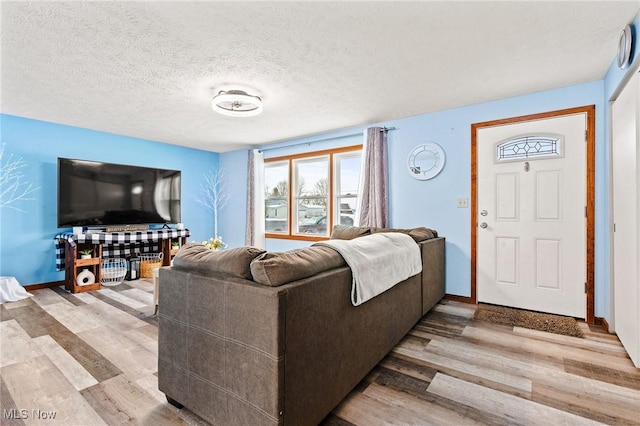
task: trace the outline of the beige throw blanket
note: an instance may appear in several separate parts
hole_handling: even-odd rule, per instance
[[[391,232],[373,234],[349,240],[330,240],[312,244],[330,247],[340,253],[352,270],[353,279],[351,297],[353,306],[357,306],[367,301],[389,289],[398,283],[422,271],[422,264],[419,246],[410,236],[400,233]]]

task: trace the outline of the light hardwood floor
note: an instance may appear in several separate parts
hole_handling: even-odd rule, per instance
[[[635,369],[617,338],[596,327],[580,324],[586,336],[582,339],[486,323],[472,319],[476,306],[444,300],[428,313],[376,368],[366,377],[324,421],[322,425],[425,425],[508,424],[512,425],[607,424],[640,424],[640,369]],[[157,390],[157,319],[152,314],[152,284],[144,279],[92,292],[72,295],[59,288],[33,291],[33,298],[0,306],[0,425],[44,424],[53,425],[135,424],[154,425],[206,424],[187,410],[178,410],[167,403],[162,393]]]

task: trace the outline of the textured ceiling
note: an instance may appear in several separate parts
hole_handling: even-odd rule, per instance
[[[481,2],[157,2],[1,2],[1,109],[4,113],[219,152],[287,139],[602,79],[616,54],[619,32],[640,11],[640,1]],[[232,84],[251,89],[264,99],[264,113],[247,119],[227,117],[213,113],[210,104],[213,93]]]

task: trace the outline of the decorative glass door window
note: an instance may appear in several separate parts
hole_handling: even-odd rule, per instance
[[[525,135],[503,141],[497,143],[495,151],[496,155],[495,162],[499,162],[523,160],[530,160],[554,158],[564,157],[564,141],[561,135]]]

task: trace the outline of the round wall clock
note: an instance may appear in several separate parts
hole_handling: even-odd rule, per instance
[[[416,179],[421,180],[426,180],[431,179],[438,175],[443,168],[445,163],[445,155],[444,150],[436,143],[432,142],[428,142],[416,146],[410,153],[408,157],[407,164],[409,174]]]
[[[623,30],[620,35],[619,42],[617,60],[617,64],[619,68],[624,69],[628,66],[631,52],[633,34],[632,33],[630,25],[627,25]]]

